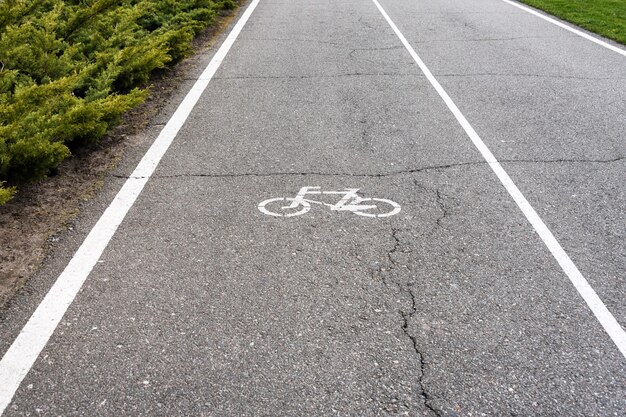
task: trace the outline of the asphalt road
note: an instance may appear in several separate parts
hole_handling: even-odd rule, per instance
[[[536,232],[372,0],[261,0],[168,150],[7,407],[4,416],[300,415],[589,416],[626,416],[626,360]],[[549,228],[622,328],[626,325],[626,58],[500,0],[380,0],[380,4]],[[46,266],[0,317],[0,354],[8,348],[147,149],[139,147],[129,156],[73,229],[62,236]],[[279,218],[261,213],[256,205],[270,198],[293,197],[305,186],[333,192],[358,187],[361,197],[393,200],[402,211],[390,217],[368,217],[312,203],[308,214]],[[145,134],[150,141],[157,136],[200,73],[199,68]],[[342,196],[324,193],[306,198],[335,204]],[[215,48],[198,58],[203,65],[211,61]],[[281,214],[280,203],[265,206]]]

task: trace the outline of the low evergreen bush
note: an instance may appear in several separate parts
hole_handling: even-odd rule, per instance
[[[70,148],[99,140],[124,112],[140,104],[148,92],[142,88],[153,71],[183,58],[190,50],[190,42],[196,34],[214,22],[220,10],[234,8],[233,0],[0,0],[0,204],[6,203],[16,189],[5,185],[41,179],[70,155]]]

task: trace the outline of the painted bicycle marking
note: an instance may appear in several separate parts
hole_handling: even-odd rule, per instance
[[[391,200],[378,198],[363,198],[358,195],[359,188],[347,188],[342,191],[322,191],[320,186],[306,186],[301,188],[295,197],[280,197],[267,199],[258,204],[258,209],[264,214],[276,217],[291,217],[305,214],[310,211],[312,204],[328,207],[332,211],[348,211],[360,216],[379,218],[389,217],[398,214],[401,210],[401,206],[397,203]],[[337,195],[341,196],[340,200],[336,203],[332,204],[308,198],[309,195]]]

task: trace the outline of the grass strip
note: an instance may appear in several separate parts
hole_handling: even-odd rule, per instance
[[[547,12],[553,15],[610,39],[626,45],[626,0],[521,0],[521,2]]]

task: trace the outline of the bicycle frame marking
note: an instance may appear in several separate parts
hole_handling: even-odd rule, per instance
[[[363,206],[357,205],[365,200],[356,194],[360,189],[346,189],[343,191],[321,191],[319,186],[313,187],[302,187],[294,199],[291,205],[282,207],[283,209],[296,208],[304,202],[316,204],[321,204],[329,207],[331,211],[354,211],[371,209],[376,207],[375,205]],[[331,204],[304,198],[307,194],[320,195],[345,195],[335,204]],[[347,204],[352,200],[354,200],[351,204]]]
[[[348,211],[361,216],[370,217],[388,217],[399,213],[401,209],[400,205],[390,200],[375,198],[363,198],[358,195],[359,188],[347,188],[341,191],[322,191],[320,186],[306,186],[301,188],[294,198],[286,198],[282,197],[269,199],[262,202],[258,205],[258,209],[264,214],[276,217],[291,217],[307,213],[311,209],[311,203],[328,207],[332,211]],[[333,204],[308,198],[306,198],[311,195],[340,195],[341,197],[337,203]],[[383,210],[376,204],[362,204],[363,203],[376,202],[383,203],[383,206],[391,206],[391,210],[377,214],[366,211]],[[279,207],[275,207],[276,211],[272,211],[265,206],[277,202],[286,202],[291,204],[283,204]],[[294,213],[287,210],[295,210],[300,209]]]

